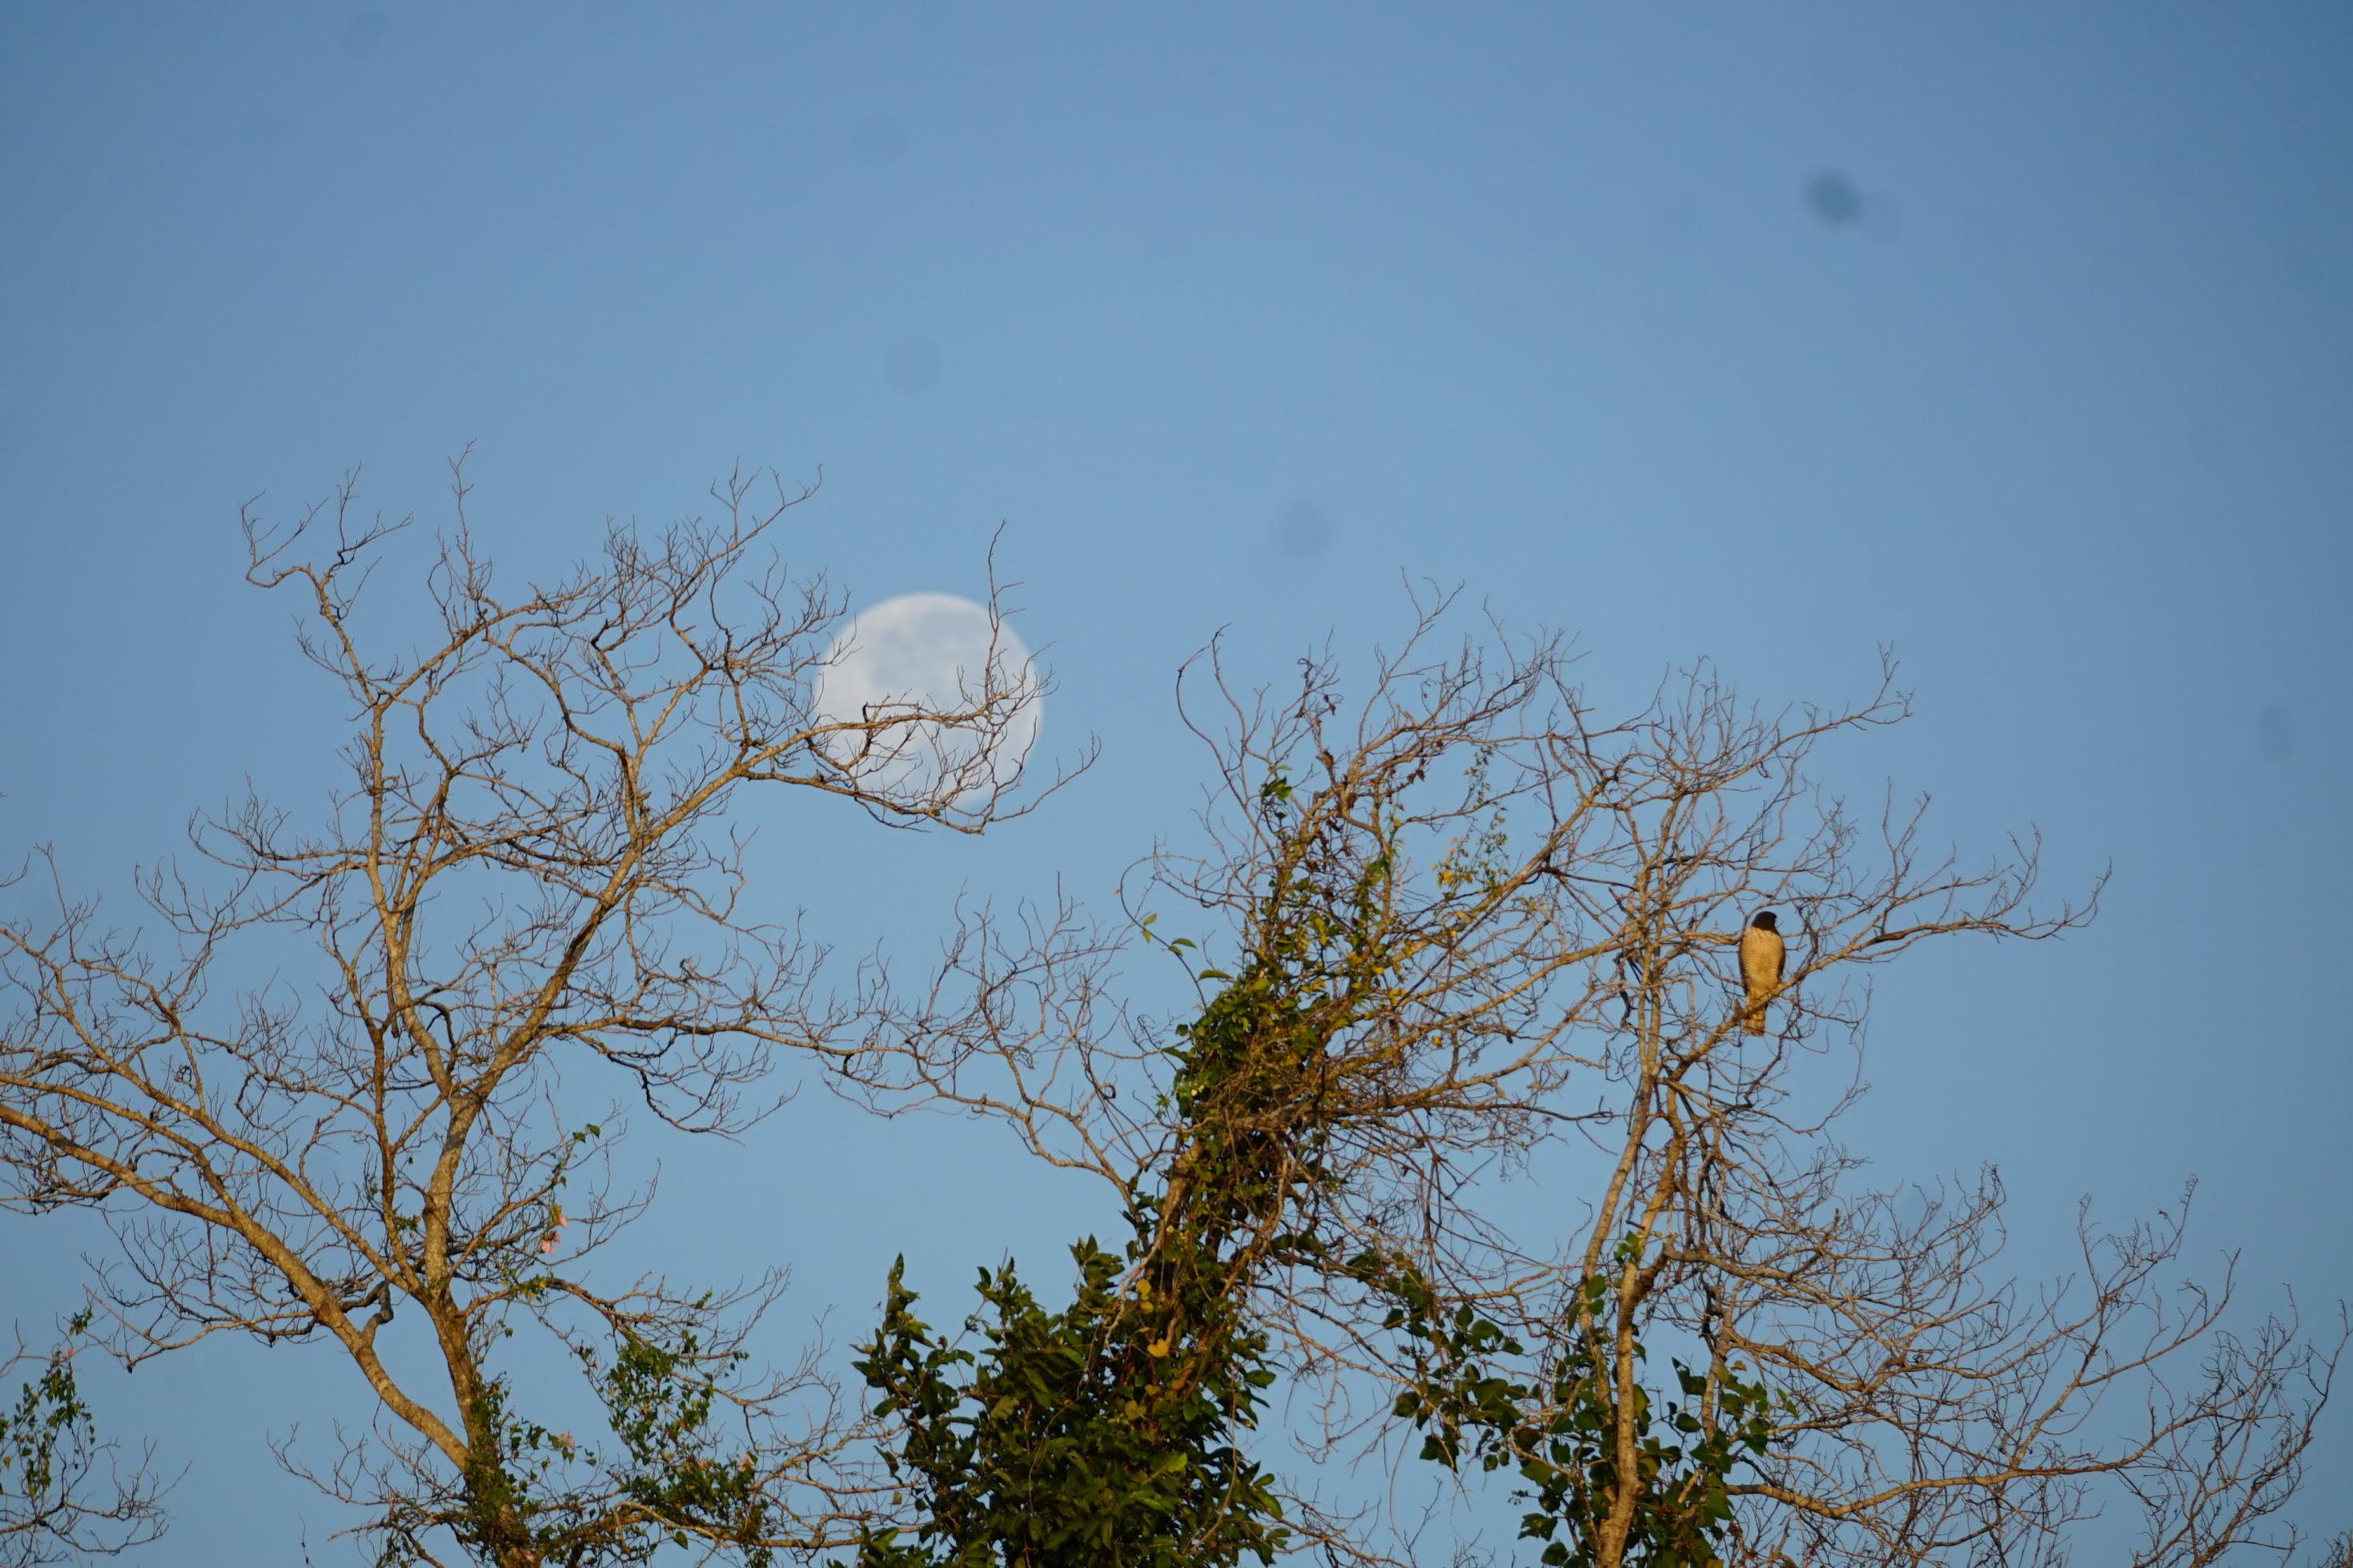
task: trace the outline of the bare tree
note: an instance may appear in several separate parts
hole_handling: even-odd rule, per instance
[[[257,795],[191,824],[203,877],[167,863],[138,879],[164,942],[109,925],[48,864],[14,881],[20,902],[47,884],[54,912],[0,921],[0,1166],[16,1207],[97,1209],[119,1244],[99,1284],[110,1346],[132,1363],[219,1333],[333,1345],[374,1391],[375,1413],[322,1462],[287,1447],[285,1459],[367,1513],[386,1561],[579,1564],[637,1560],[670,1540],[754,1561],[835,1542],[861,1510],[860,1418],[827,1381],[819,1345],[782,1372],[754,1365],[747,1339],[784,1274],[712,1290],[654,1275],[608,1281],[596,1258],[652,1197],[612,1163],[620,1122],[591,1099],[599,1072],[673,1130],[737,1133],[775,1104],[765,1081],[779,1052],[824,1061],[854,1054],[879,1000],[860,980],[837,994],[819,984],[823,947],[745,899],[744,791],[773,785],[834,798],[880,822],[975,833],[1037,804],[1017,754],[1041,679],[995,651],[961,696],[828,713],[815,700],[846,605],[820,577],[793,577],[773,552],[783,515],[809,493],[741,473],[712,490],[719,511],[657,532],[608,524],[601,557],[553,582],[502,590],[468,527],[462,462],[454,464],[456,521],[430,554],[431,628],[407,651],[371,647],[359,595],[400,523],[360,512],[353,477],[289,528],[245,511],[252,584],[300,598],[301,647],[351,704],[343,784],[324,823],[308,825]],[[535,1415],[508,1336],[568,1352],[606,1412],[605,1430],[578,1436]]]
[[[1030,676],[991,659],[962,702],[827,713],[813,701],[840,602],[754,556],[797,494],[755,506],[742,478],[718,488],[724,521],[610,533],[600,563],[502,596],[459,518],[431,569],[438,632],[405,658],[363,653],[355,595],[391,527],[353,514],[351,487],[282,535],[248,521],[254,582],[304,596],[307,649],[353,704],[350,784],[321,829],[252,799],[194,829],[226,886],[206,889],[166,866],[140,885],[176,941],[159,955],[51,882],[56,915],[0,924],[0,973],[17,1006],[0,1041],[0,1152],[20,1207],[95,1206],[121,1245],[101,1284],[115,1350],[132,1361],[222,1331],[338,1343],[376,1394],[376,1420],[311,1475],[369,1510],[390,1561],[638,1561],[666,1539],[753,1561],[884,1541],[898,1521],[874,1460],[969,1392],[929,1379],[949,1352],[902,1323],[902,1425],[879,1428],[835,1389],[818,1345],[785,1372],[753,1372],[745,1347],[780,1274],[723,1291],[597,1275],[594,1257],[651,1197],[615,1175],[612,1129],[563,1088],[564,1067],[607,1068],[670,1127],[722,1134],[751,1124],[779,1050],[823,1064],[840,1091],[888,1110],[936,1105],[1005,1120],[1035,1154],[1106,1183],[1137,1238],[1124,1262],[1088,1250],[1085,1310],[1053,1331],[1142,1473],[1155,1413],[1257,1378],[1261,1356],[1290,1373],[1311,1450],[1403,1452],[1519,1476],[1549,1562],[2062,1562],[2071,1531],[2106,1500],[2140,1508],[2144,1563],[2194,1564],[2274,1547],[2345,1339],[2305,1340],[2291,1316],[2241,1328],[2225,1276],[2203,1290],[2178,1279],[2184,1221],[2084,1233],[2080,1276],[2030,1288],[2004,1271],[2000,1179],[1883,1184],[1840,1142],[1875,967],[1944,938],[2049,939],[2088,919],[2090,904],[2036,910],[2033,840],[1978,866],[1928,847],[1919,808],[1856,815],[1813,773],[1820,747],[1906,718],[1891,667],[1865,701],[1835,710],[1756,710],[1701,668],[1621,720],[1600,716],[1557,638],[1447,643],[1440,595],[1352,703],[1329,657],[1280,692],[1229,682],[1213,647],[1179,700],[1214,758],[1201,847],[1140,866],[1124,928],[1099,930],[1075,906],[969,910],[926,990],[906,995],[872,967],[840,994],[818,987],[819,946],[744,906],[744,843],[725,812],[745,784],[799,784],[891,822],[978,831],[1012,811]],[[532,1415],[502,1336],[533,1327],[575,1355],[607,1417],[589,1442]],[[1293,1486],[1285,1540],[1356,1561],[1406,1560],[1415,1545]],[[1780,912],[1791,962],[1758,1037],[1736,958],[1741,928],[1762,907]],[[1129,1011],[1116,966],[1139,946],[1179,959],[1196,991],[1181,1024]],[[253,979],[307,945],[325,979],[314,994]],[[1195,1425],[1185,1441],[1250,1476],[1237,1444]],[[1545,1218],[1497,1198],[1510,1178],[1533,1178]],[[378,1344],[413,1333],[422,1381]],[[1122,1375],[1166,1395],[1121,1401]]]
[[[2197,1564],[2295,1540],[2274,1525],[2294,1492],[2345,1334],[2303,1339],[2292,1315],[2241,1328],[2229,1274],[2204,1288],[2179,1279],[2184,1218],[2109,1231],[2084,1215],[2081,1272],[2039,1286],[2005,1272],[2000,1178],[1885,1184],[1836,1141],[1836,1121],[1856,1101],[1871,972],[1932,941],[2051,939],[2085,921],[2097,898],[2037,909],[2038,843],[2027,837],[1981,864],[1931,847],[1921,805],[1857,813],[1817,777],[1820,748],[1909,717],[1891,664],[1868,699],[1845,708],[1759,711],[1704,667],[1673,678],[1624,719],[1599,714],[1558,638],[1446,640],[1449,598],[1433,595],[1353,703],[1327,656],[1284,690],[1237,688],[1208,650],[1208,700],[1186,705],[1216,764],[1200,851],[1155,855],[1137,880],[1131,931],[1186,962],[1203,1019],[1248,1011],[1215,1089],[1199,1079],[1198,1030],[1127,1013],[1113,978],[1121,935],[1091,929],[1073,909],[971,916],[930,994],[843,1070],[849,1091],[891,1105],[937,1103],[1006,1120],[1038,1156],[1103,1179],[1146,1237],[1172,1234],[1212,1167],[1229,1202],[1240,1162],[1252,1202],[1213,1238],[1229,1288],[1273,1334],[1311,1408],[1310,1447],[1340,1453],[1419,1427],[1427,1458],[1521,1477],[1549,1563],[2060,1563],[2072,1532],[2105,1501],[2143,1510],[2142,1563]],[[1789,966],[1755,1040],[1736,955],[1741,929],[1763,908],[1779,911]],[[1370,1558],[1398,1552],[1293,1494],[1318,1545]],[[1498,1198],[1512,1176],[1535,1176],[1552,1226]]]

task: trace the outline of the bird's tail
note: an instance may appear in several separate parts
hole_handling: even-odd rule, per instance
[[[1747,1007],[1744,1031],[1747,1036],[1756,1037],[1766,1035],[1766,1005],[1761,1002]]]

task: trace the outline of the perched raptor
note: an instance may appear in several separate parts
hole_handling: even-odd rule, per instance
[[[1770,910],[1757,912],[1741,934],[1738,950],[1740,972],[1746,991],[1745,1032],[1752,1037],[1766,1034],[1766,1006],[1779,991],[1786,966],[1786,943],[1778,930],[1778,916]]]

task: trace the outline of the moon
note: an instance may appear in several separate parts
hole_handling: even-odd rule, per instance
[[[1042,727],[1042,693],[1029,647],[980,604],[948,593],[921,592],[887,598],[858,613],[828,648],[811,702],[814,721],[819,724],[851,723],[915,711],[973,712],[987,694],[1012,694],[1015,708],[960,724],[909,723],[872,732],[841,731],[821,741],[828,757],[856,770],[861,785],[902,799],[930,794],[944,780],[968,774],[971,781],[955,792],[955,804],[985,796],[1012,783]]]

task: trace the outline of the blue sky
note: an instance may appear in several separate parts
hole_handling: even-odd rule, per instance
[[[1917,722],[1838,759],[1846,783],[1935,793],[1937,826],[1966,847],[2038,824],[2056,888],[2116,866],[2104,920],[2063,946],[1934,953],[1883,978],[1857,1138],[1894,1173],[2003,1167],[2029,1271],[2051,1268],[2080,1194],[2122,1219],[2203,1178],[2195,1246],[2237,1248],[2257,1300],[2353,1296],[2353,1082],[2337,949],[2348,869],[2348,510],[2353,508],[2353,11],[2338,5],[1208,7],[562,5],[16,5],[0,13],[0,847],[55,840],[79,885],[109,890],[248,774],[297,803],[323,788],[335,707],[290,655],[284,610],[241,587],[236,508],[256,490],[288,508],[364,460],[373,501],[444,521],[445,459],[474,441],[474,523],[504,562],[545,570],[593,548],[606,516],[676,517],[738,459],[824,480],[788,547],[868,601],[914,590],[978,593],[993,530],[1030,641],[1059,671],[1048,745],[1102,737],[1103,763],[1050,812],[983,846],[831,835],[776,848],[790,893],[847,931],[922,943],[957,884],[1099,896],[1155,837],[1179,831],[1201,768],[1167,701],[1175,665],[1219,626],[1270,678],[1327,630],[1354,650],[1401,625],[1400,573],[1460,584],[1509,621],[1576,631],[1598,690],[1630,696],[1703,654],[1771,702],[1857,694],[1891,643],[1921,700]],[[796,1261],[796,1309],[860,1324],[899,1245],[947,1293],[1008,1247],[1051,1267],[1084,1204],[964,1129],[893,1130],[869,1213],[809,1202],[863,1130],[812,1097],[752,1145],[672,1169],[680,1240],[723,1259],[743,1233],[692,1217],[696,1197],[765,1191],[760,1250]],[[140,1373],[137,1424],[197,1472],[159,1563],[285,1559],[290,1513],[332,1517],[271,1469],[261,1435],[348,1406],[357,1382],[325,1358],[207,1350]],[[1,1220],[0,1308],[34,1319],[69,1303],[74,1236]],[[2353,1416],[2337,1415],[2318,1473],[2353,1471]]]

